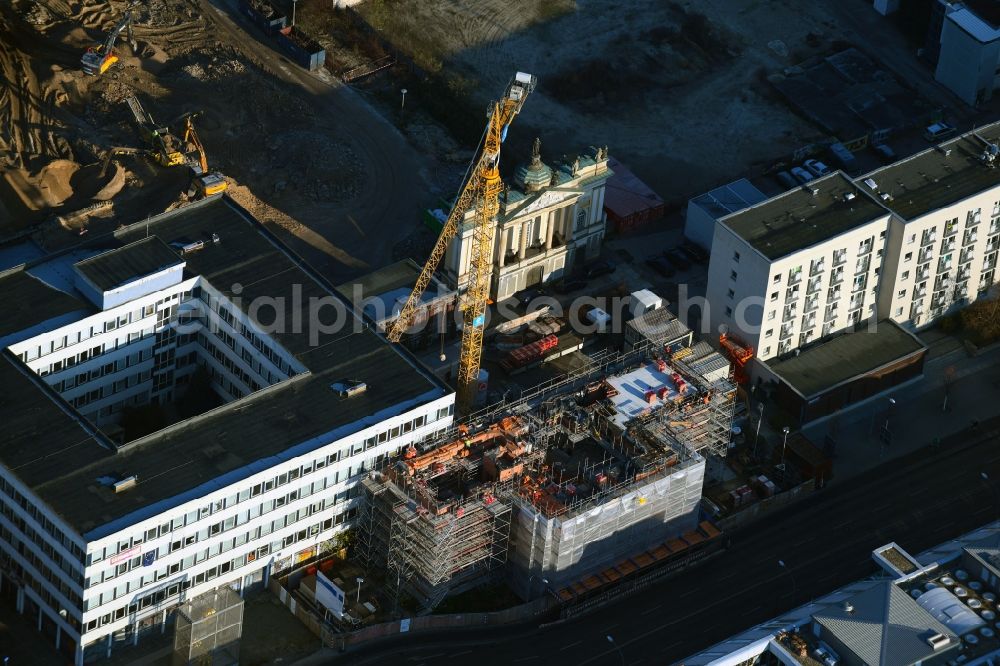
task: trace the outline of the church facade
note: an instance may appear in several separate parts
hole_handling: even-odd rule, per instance
[[[554,281],[570,274],[577,267],[598,257],[605,233],[606,219],[603,206],[606,183],[612,172],[608,168],[607,148],[594,148],[567,164],[546,165],[541,159],[540,141],[536,138],[530,163],[517,168],[511,186],[502,194],[493,239],[491,297],[496,301],[502,300],[523,289]],[[474,210],[469,210],[446,255],[443,270],[446,280],[460,292],[466,288],[473,237]]]

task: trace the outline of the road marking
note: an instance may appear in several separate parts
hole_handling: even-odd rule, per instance
[[[650,608],[642,612],[641,615],[646,615],[657,611],[661,608],[660,604]]]
[[[582,643],[582,640],[581,640],[566,645],[560,648],[560,652],[571,648]]]

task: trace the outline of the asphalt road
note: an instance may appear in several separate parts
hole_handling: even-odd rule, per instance
[[[1000,421],[975,433],[961,433],[940,450],[916,453],[829,488],[741,533],[734,533],[731,548],[706,563],[581,618],[541,629],[533,626],[408,637],[329,657],[325,663],[359,666],[390,663],[414,666],[474,663],[478,666],[524,664],[625,665],[630,666],[674,663],[747,628],[876,571],[870,553],[876,547],[893,540],[914,554],[974,529],[998,517],[995,490],[980,478],[981,471],[1000,479],[1000,453],[994,448],[1000,433]],[[620,651],[606,640],[611,634]],[[780,558],[789,566],[784,570],[777,563]]]

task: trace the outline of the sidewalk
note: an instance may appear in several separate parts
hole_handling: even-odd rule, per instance
[[[976,357],[969,357],[963,349],[956,349],[927,360],[923,377],[874,399],[804,428],[803,433],[822,448],[827,435],[835,438],[834,463],[834,482],[841,481],[887,461],[920,449],[973,424],[1000,415],[1000,349],[995,349]],[[890,443],[882,443],[879,433],[888,425]],[[945,405],[946,386],[949,374],[951,385]],[[889,397],[896,401],[890,406]]]

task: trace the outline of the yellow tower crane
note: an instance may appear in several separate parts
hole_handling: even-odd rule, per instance
[[[408,299],[387,334],[390,341],[398,342],[405,330],[411,326],[422,296],[469,208],[475,206],[467,288],[462,303],[463,323],[458,380],[458,412],[466,415],[472,406],[478,383],[486,311],[490,289],[493,247],[493,235],[502,187],[499,171],[500,149],[509,125],[522,108],[525,100],[536,84],[536,77],[519,71],[508,85],[504,97],[490,105],[487,124],[477,157],[472,162],[455,203]]]

